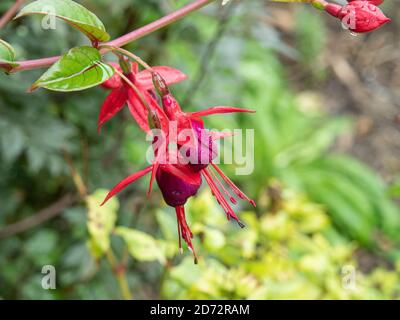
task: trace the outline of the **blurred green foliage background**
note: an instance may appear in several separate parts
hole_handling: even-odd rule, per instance
[[[400,297],[400,231],[399,176],[373,166],[371,159],[382,155],[372,153],[358,159],[347,141],[358,128],[358,116],[353,111],[330,108],[335,89],[344,106],[361,102],[353,97],[357,83],[349,90],[337,84],[335,73],[326,59],[343,59],[340,54],[371,40],[363,35],[354,40],[327,17],[307,6],[233,0],[231,4],[223,8],[214,4],[127,47],[153,65],[167,65],[180,69],[189,76],[189,80],[172,88],[186,110],[196,110],[216,105],[229,105],[257,109],[257,115],[216,116],[207,122],[208,127],[255,129],[255,168],[251,176],[235,176],[233,165],[222,168],[259,204],[255,210],[240,204],[238,210],[247,227],[242,230],[228,221],[206,187],[188,205],[188,220],[195,235],[195,245],[201,258],[199,265],[194,265],[190,252],[178,253],[176,222],[173,210],[165,206],[158,190],[149,201],[145,196],[147,179],[133,185],[103,209],[98,207],[107,189],[127,175],[144,167],[147,143],[128,113],[120,114],[106,125],[101,135],[97,135],[96,126],[99,109],[107,92],[99,88],[66,95],[42,90],[29,95],[25,90],[41,75],[42,69],[0,77],[0,297],[6,299],[120,299],[123,288],[118,270],[123,269],[134,299],[391,299]],[[38,19],[29,18],[13,22],[1,31],[1,38],[15,46],[20,59],[57,55],[86,42],[86,38],[60,21],[55,31],[42,30]],[[113,38],[152,21],[190,1],[183,0],[85,0],[80,2],[102,19]],[[55,265],[57,272],[57,290],[44,290],[41,286],[43,265]],[[91,193],[87,201],[80,200],[74,186],[77,172]],[[349,39],[351,49],[332,53],[332,40],[339,34]],[[13,1],[1,1],[0,11],[4,12]],[[387,4],[388,11],[398,14],[394,4]],[[385,32],[388,39],[396,26],[391,26]],[[374,81],[389,81],[378,76]]]

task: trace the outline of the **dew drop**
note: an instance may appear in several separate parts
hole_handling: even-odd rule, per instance
[[[355,32],[354,31],[350,31],[350,35],[356,37],[359,35]]]

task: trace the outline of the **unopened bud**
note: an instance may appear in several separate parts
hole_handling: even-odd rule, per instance
[[[358,33],[370,32],[380,27],[386,23],[390,22],[390,19],[384,15],[384,13],[376,6],[382,3],[382,1],[376,0],[353,0],[343,7],[339,5],[331,3],[329,3],[323,8],[326,12],[342,21],[342,25],[351,31]]]
[[[119,64],[124,74],[130,74],[132,71],[131,65],[128,59],[122,56],[120,56],[119,59]]]
[[[163,97],[169,94],[170,92],[165,80],[162,77],[159,73],[155,72],[152,73],[152,78],[154,86],[156,89],[158,94],[162,97]]]

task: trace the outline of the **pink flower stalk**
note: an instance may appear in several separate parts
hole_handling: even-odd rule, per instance
[[[127,104],[131,114],[136,121],[140,128],[146,132],[150,129],[148,123],[148,111],[138,95],[129,84],[122,80],[118,74],[114,74],[110,79],[104,82],[101,86],[107,89],[112,89],[111,93],[107,96],[101,108],[98,120],[98,131],[100,132],[103,125],[114,116]],[[158,109],[158,104],[149,92],[153,87],[151,73],[147,70],[139,71],[137,62],[131,63],[131,70],[127,73],[125,69],[125,76],[135,85],[152,108]],[[168,84],[173,84],[185,80],[187,77],[181,71],[165,66],[158,66],[152,68],[164,76]],[[120,72],[122,72],[121,67],[116,63],[109,63]]]
[[[349,3],[345,6],[341,6],[337,4],[327,3],[324,4],[324,10],[333,16],[339,19],[348,26],[351,31],[358,33],[370,32],[380,27],[386,23],[391,21],[378,7],[378,5],[382,4],[384,0],[348,0]]]

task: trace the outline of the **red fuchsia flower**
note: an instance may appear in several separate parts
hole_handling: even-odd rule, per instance
[[[191,240],[193,235],[186,221],[184,205],[190,197],[195,196],[202,183],[202,177],[204,177],[217,200],[226,213],[228,220],[232,218],[237,221],[240,226],[245,227],[239,219],[228,202],[227,197],[231,203],[236,204],[235,194],[240,198],[248,201],[255,206],[255,202],[246,196],[222,171],[217,165],[212,162],[217,153],[214,141],[228,136],[228,134],[216,132],[209,132],[204,129],[204,124],[200,117],[216,114],[238,112],[254,112],[250,110],[231,107],[216,107],[197,112],[189,113],[183,112],[180,106],[169,90],[166,82],[159,73],[153,72],[153,78],[154,84],[161,97],[163,108],[163,115],[170,122],[177,121],[178,137],[174,137],[167,132],[168,128],[165,127],[165,121],[159,121],[158,112],[152,110],[149,127],[160,129],[164,133],[162,138],[167,140],[158,148],[154,147],[157,139],[153,138],[153,147],[155,159],[152,165],[124,179],[113,188],[104,200],[103,204],[130,184],[145,175],[151,172],[148,195],[150,194],[154,180],[156,180],[165,201],[168,205],[175,208],[177,219],[180,251],[182,250],[181,237],[183,238],[194,255],[197,264],[197,257]],[[197,141],[193,144],[184,139],[179,139],[179,133],[188,128]],[[168,150],[170,142],[176,142],[179,150],[172,152]],[[181,161],[187,150],[193,154],[189,162]],[[170,163],[172,158],[180,160],[175,164]],[[162,157],[166,159],[166,163],[161,162]],[[229,192],[223,183],[231,188]],[[222,183],[217,174],[222,178]],[[209,164],[214,170],[209,168]]]
[[[349,3],[345,6],[341,6],[337,4],[327,3],[323,5],[325,11],[342,21],[352,32],[363,33],[372,31],[391,21],[378,7],[378,5],[382,4],[384,0],[348,0]]]
[[[189,113],[183,111],[178,103],[171,93],[164,79],[156,73],[153,73],[153,82],[161,98],[164,112],[170,121],[177,121],[178,131],[188,129],[192,131],[196,141],[195,145],[189,145],[189,148],[183,148],[185,153],[189,151],[193,157],[189,157],[189,163],[193,171],[202,173],[218,202],[222,206],[228,217],[234,219],[241,224],[238,218],[226,200],[224,195],[228,197],[233,204],[237,204],[235,198],[229,193],[210,168],[208,168],[210,164],[238,197],[246,200],[255,206],[255,202],[249,198],[238,188],[234,184],[212,161],[217,154],[217,150],[213,141],[225,137],[222,133],[208,133],[204,128],[204,124],[201,117],[217,114],[234,113],[253,113],[253,110],[222,106],[214,107],[200,111]],[[179,148],[185,147],[186,139],[182,145],[178,135],[177,143]]]
[[[136,121],[140,128],[146,132],[149,130],[148,119],[148,110],[138,95],[128,82],[127,84],[117,73],[112,77],[101,85],[104,88],[113,90],[106,98],[101,108],[98,120],[98,131],[100,132],[103,125],[114,116],[127,104],[131,114]],[[125,70],[124,74],[134,86],[136,86],[150,106],[155,109],[159,108],[157,103],[149,90],[153,89],[152,76],[149,70],[139,71],[137,62],[133,62],[130,66],[130,70]],[[161,74],[166,80],[168,84],[173,84],[185,80],[187,77],[181,71],[165,66],[157,66],[152,69]],[[122,72],[121,66],[116,63],[109,63],[120,72]]]

